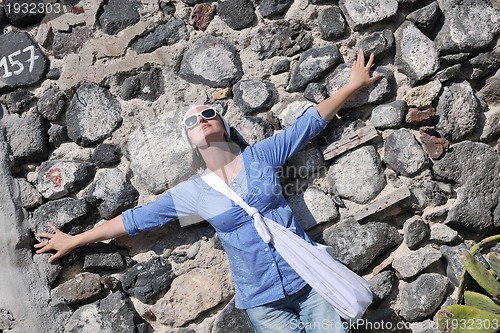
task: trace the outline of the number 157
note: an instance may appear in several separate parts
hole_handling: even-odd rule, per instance
[[[24,62],[29,62],[29,72],[32,72],[34,65],[35,60],[39,58],[39,56],[35,54],[35,48],[32,44],[21,51],[19,50],[10,54],[6,57],[4,56],[0,61],[0,67],[3,67],[4,71],[3,78],[7,78],[13,75],[20,75],[24,71],[25,67],[21,61],[13,59],[21,54],[21,52],[30,52],[30,58]],[[7,58],[10,65],[11,69],[10,71],[8,65]]]

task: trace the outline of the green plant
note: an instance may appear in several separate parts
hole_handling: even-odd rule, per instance
[[[469,252],[464,252],[462,256],[462,261],[464,265],[464,270],[462,274],[457,297],[458,304],[446,306],[437,312],[434,319],[437,323],[440,331],[446,333],[491,333],[500,331],[500,283],[498,280],[500,276],[500,256],[495,253],[489,253],[487,258],[490,265],[490,270],[487,269],[473,257],[484,247],[500,241],[500,234],[486,238],[471,248]],[[483,289],[488,295],[466,289],[471,286],[473,281]]]

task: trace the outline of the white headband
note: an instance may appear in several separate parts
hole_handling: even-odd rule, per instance
[[[214,107],[205,105],[195,105],[188,109],[183,116],[182,120],[184,120],[187,114],[194,109],[200,107],[211,108],[215,109],[217,114],[220,118],[224,126],[225,130],[227,134],[227,138],[229,138],[230,134],[230,127],[226,120],[223,117]],[[186,126],[182,122],[181,127],[181,131],[182,137],[186,145],[190,148],[192,148],[191,144],[188,137]]]

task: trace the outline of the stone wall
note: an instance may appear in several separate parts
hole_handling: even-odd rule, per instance
[[[234,292],[228,262],[216,234],[206,222],[182,228],[175,221],[156,231],[79,248],[52,266],[46,262],[49,254],[34,254],[35,233],[48,230],[48,221],[70,233],[80,233],[132,206],[145,204],[196,172],[197,166],[193,153],[182,144],[178,123],[188,105],[212,103],[226,116],[237,134],[251,145],[289,126],[308,103],[319,103],[348,81],[350,66],[358,49],[376,54],[373,70],[385,75],[375,85],[353,96],[324,132],[288,162],[281,175],[283,192],[298,219],[312,238],[332,246],[338,259],[371,282],[376,299],[364,317],[371,323],[391,322],[395,329],[357,326],[357,332],[438,332],[431,318],[442,305],[453,303],[461,271],[460,253],[487,235],[498,232],[500,224],[499,186],[500,86],[500,6],[498,0],[342,0],[338,1],[298,0],[230,0],[215,2],[192,0],[72,0],[24,2],[5,0],[0,9],[0,184],[0,253],[0,332],[197,332],[250,332],[242,312],[234,308]],[[341,143],[373,126],[375,135],[363,141],[360,133],[344,152],[328,159],[320,148]]]

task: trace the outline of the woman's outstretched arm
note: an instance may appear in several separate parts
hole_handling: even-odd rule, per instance
[[[374,57],[373,52],[365,66],[364,52],[360,50],[357,55],[357,59],[353,63],[348,83],[331,96],[318,104],[316,107],[321,117],[329,122],[333,118],[351,96],[360,89],[371,85],[383,76],[377,72],[372,78],[370,75],[370,69],[373,63]]]
[[[47,239],[33,246],[38,249],[35,253],[44,253],[53,250],[57,252],[49,258],[48,262],[51,263],[77,248],[84,245],[110,239],[113,239],[127,234],[120,214],[118,216],[85,232],[72,236],[61,231],[52,224],[48,224],[55,233],[43,233],[37,234],[37,237]]]

